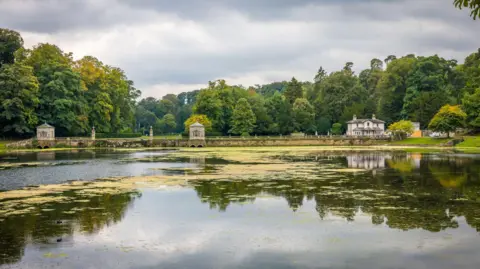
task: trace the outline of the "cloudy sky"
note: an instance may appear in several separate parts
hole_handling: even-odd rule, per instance
[[[63,50],[74,53],[76,59],[90,54],[108,64],[121,67],[143,92],[143,96],[161,97],[167,93],[177,93],[203,87],[208,81],[223,78],[230,84],[254,85],[289,79],[294,76],[302,80],[311,80],[320,65],[330,72],[342,68],[345,62],[353,61],[357,71],[367,67],[373,57],[383,59],[390,54],[401,56],[410,53],[421,55],[436,54],[461,61],[480,46],[480,21],[473,21],[466,10],[454,9],[453,0],[100,0],[0,0],[0,26],[20,31],[28,48],[42,41],[59,45]]]

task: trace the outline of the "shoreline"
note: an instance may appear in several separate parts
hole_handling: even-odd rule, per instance
[[[328,145],[316,146],[307,145],[303,146],[236,146],[214,147],[195,148],[181,147],[139,147],[135,148],[119,147],[80,147],[60,148],[38,149],[6,149],[0,150],[0,154],[19,153],[53,152],[66,151],[89,150],[129,151],[166,151],[173,150],[198,152],[216,150],[237,149],[272,149],[289,148],[310,149],[314,148],[320,150],[343,150],[347,151],[352,150],[363,150],[367,151],[384,150],[414,150],[425,151],[425,150],[442,152],[443,151],[450,151],[470,153],[480,153],[480,147],[460,147],[448,146],[426,145],[387,145],[373,145],[337,146]]]

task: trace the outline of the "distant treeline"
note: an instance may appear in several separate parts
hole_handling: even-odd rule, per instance
[[[480,130],[480,50],[469,55],[461,65],[455,60],[447,60],[436,55],[425,57],[411,54],[403,57],[389,56],[385,60],[372,59],[370,67],[357,74],[352,71],[353,63],[347,62],[342,70],[329,73],[321,67],[311,81],[300,82],[293,78],[288,82],[286,81],[248,87],[229,85],[223,80],[210,82],[205,89],[182,93],[178,95],[170,94],[161,99],[147,98],[140,101],[137,106],[136,119],[139,126],[156,126],[156,132],[184,132],[184,121],[194,114],[206,115],[213,125],[210,132],[218,135],[241,134],[253,134],[264,135],[287,134],[297,131],[301,132],[326,134],[330,131],[338,132],[336,125],[346,127],[346,123],[355,115],[360,118],[368,118],[375,114],[389,124],[403,119],[420,122],[422,129],[426,129],[433,116],[446,104],[459,105],[467,114],[466,127],[473,131]]]
[[[469,55],[461,65],[455,60],[448,60],[436,55],[425,57],[411,54],[401,57],[391,55],[382,60],[372,58],[370,67],[357,74],[353,71],[353,62],[347,62],[343,69],[329,73],[321,67],[311,81],[291,80],[247,87],[236,85],[229,85],[223,80],[209,82],[206,88],[178,94],[169,94],[160,99],[149,97],[136,102],[140,94],[121,69],[106,65],[93,57],[86,57],[74,62],[72,55],[51,44],[39,44],[30,50],[23,47],[23,40],[17,32],[0,28],[0,136],[12,137],[33,135],[36,125],[46,122],[55,126],[57,135],[78,135],[89,134],[91,127],[95,126],[98,133],[141,133],[153,126],[156,134],[185,132],[185,122],[191,117],[208,121],[208,133],[216,135],[274,135],[300,132],[325,134],[331,131],[335,132],[356,114],[358,118],[366,118],[375,115],[389,124],[404,119],[420,122],[422,128],[426,128],[435,114],[446,104],[459,105],[467,113],[466,127],[474,131],[480,131],[480,50]]]

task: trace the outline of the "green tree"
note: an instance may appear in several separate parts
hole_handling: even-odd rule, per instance
[[[387,57],[384,61],[386,65],[387,63],[387,65],[392,61],[398,58],[394,55],[391,55],[387,56]]]
[[[174,115],[172,114],[166,114],[161,120],[157,120],[156,124],[155,125],[155,131],[161,133],[173,133],[176,127],[176,120]]]
[[[69,135],[84,134],[89,132],[91,127],[88,123],[88,106],[84,96],[85,89],[82,85],[81,75],[72,69],[73,62],[71,54],[66,54],[55,45],[47,44],[40,44],[29,52],[23,63],[32,67],[35,75],[39,82],[40,95],[39,96],[40,102],[36,112],[40,122],[47,122],[55,126],[57,135]]]
[[[249,103],[245,98],[240,98],[233,112],[232,121],[232,129],[229,131],[233,134],[238,134],[243,136],[248,135],[253,132],[255,126],[256,120],[255,115],[252,110]]]
[[[480,88],[479,88],[472,94],[466,94],[462,101],[462,106],[467,115],[467,126],[472,129],[476,132],[480,131]]]
[[[414,131],[414,126],[412,122],[410,121],[405,120],[401,120],[392,124],[388,127],[388,130],[394,134],[394,136],[397,140],[401,140],[412,134]]]
[[[316,128],[319,134],[327,135],[330,130],[331,124],[331,123],[328,119],[324,117],[321,117],[317,119],[316,124]]]
[[[315,132],[315,115],[313,106],[309,103],[307,99],[303,98],[298,98],[295,102],[293,106],[293,115],[295,126],[295,131],[306,132]]]
[[[18,63],[12,64],[4,64],[0,69],[0,125],[3,129],[0,132],[6,134],[13,136],[17,134],[23,135],[33,133],[35,125],[39,122],[35,113],[35,110],[39,103],[38,95],[39,93],[38,89],[39,87],[37,79],[33,74],[32,68]]]
[[[294,76],[289,83],[286,90],[285,91],[284,95],[287,100],[290,104],[293,104],[294,103],[296,99],[304,97],[303,96],[303,91],[301,83],[300,84]]]
[[[137,106],[136,109],[135,114],[135,118],[137,125],[137,127],[143,130],[148,130],[150,126],[153,126],[157,123],[158,119],[154,113],[146,109],[142,106]]]
[[[274,123],[268,113],[265,103],[264,97],[259,94],[255,94],[247,98],[253,111],[255,115],[256,120],[256,124],[253,132],[256,134],[263,135],[271,134],[270,126]]]
[[[332,134],[335,135],[341,135],[343,133],[342,124],[340,123],[334,123],[332,126]]]
[[[340,71],[331,74],[326,78],[321,85],[321,98],[316,103],[315,101],[316,111],[319,117],[324,117],[328,119],[332,122],[339,122],[346,107],[351,106],[356,103],[364,103],[368,95],[365,88],[361,84],[359,79],[350,72]]]
[[[453,73],[456,62],[446,60],[435,55],[430,57],[419,57],[417,61],[410,71],[406,82],[407,84],[402,111],[403,118],[408,118],[420,122],[422,127],[427,126],[430,120],[442,106],[452,101],[451,96],[451,92],[455,90],[450,80],[452,73]]]
[[[294,126],[292,114],[291,107],[289,103],[284,96],[278,92],[271,97],[266,100],[266,104],[267,112],[271,119],[273,123],[270,128],[270,133],[283,134],[289,134],[294,131]]]
[[[404,57],[392,60],[388,65],[386,70],[378,82],[376,91],[378,95],[378,99],[377,110],[380,118],[381,118],[388,123],[392,123],[401,119],[402,119],[401,111],[404,106],[404,100],[407,87],[407,81],[409,74],[416,62],[416,58],[408,57]]]
[[[212,123],[210,119],[205,115],[198,114],[194,114],[188,118],[185,122],[184,124],[185,128],[185,132],[189,132],[190,125],[191,125],[197,122],[203,125],[205,129],[206,132],[210,132],[212,129]]]
[[[5,64],[13,64],[15,60],[14,53],[18,50],[23,47],[24,42],[22,38],[18,32],[8,29],[0,28],[0,68]]]
[[[454,6],[460,9],[464,8],[469,8],[471,11],[470,15],[474,20],[479,17],[480,17],[480,1],[476,0],[454,0]]]
[[[428,126],[431,130],[448,133],[447,134],[449,138],[450,132],[456,131],[456,129],[465,125],[465,121],[467,117],[466,113],[458,106],[444,105],[439,111],[433,118]]]

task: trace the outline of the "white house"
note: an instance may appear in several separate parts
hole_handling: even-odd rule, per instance
[[[354,115],[352,120],[346,123],[348,124],[347,136],[380,136],[384,135],[385,131],[385,122],[377,119],[373,114],[371,119],[357,119],[356,115]]]

